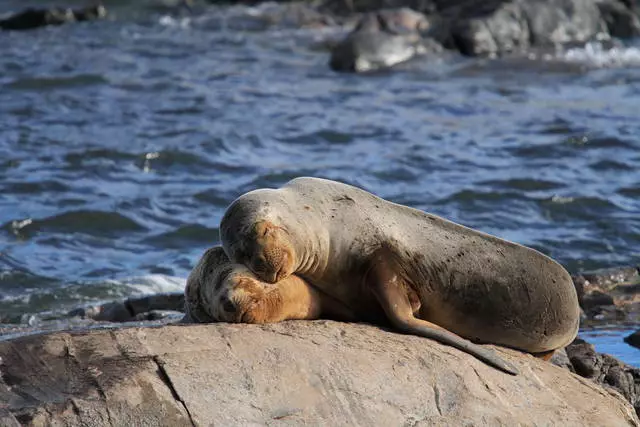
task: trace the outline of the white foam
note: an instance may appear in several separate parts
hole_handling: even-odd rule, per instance
[[[159,18],[159,24],[165,26],[169,27],[188,28],[191,23],[191,19],[188,17],[175,18],[169,15],[165,15]]]
[[[636,67],[640,66],[640,48],[636,47],[626,47],[622,46],[606,47],[600,42],[591,42],[580,48],[572,48],[561,54],[562,59],[575,63],[582,63],[602,68],[629,67]]]
[[[111,281],[115,285],[128,287],[130,296],[139,296],[160,293],[171,293],[184,291],[186,284],[186,279],[181,277],[172,276],[160,274],[152,274],[144,276]]]

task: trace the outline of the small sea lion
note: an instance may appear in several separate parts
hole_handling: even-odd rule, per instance
[[[239,323],[268,323],[286,320],[327,318],[346,321],[357,321],[348,309],[335,300],[321,292],[296,275],[292,275],[274,284],[267,283],[259,279],[244,265],[231,263],[225,253],[222,247],[218,246],[207,250],[189,275],[185,291],[185,323],[190,322],[206,323],[215,321]]]
[[[279,189],[258,189],[242,195],[231,204],[220,221],[221,242],[230,261],[246,265],[260,280],[275,284],[294,274],[356,313],[373,313],[372,317],[385,316],[396,329],[436,340],[467,352],[489,364],[511,374],[518,371],[490,350],[470,342],[495,344],[545,356],[566,345],[576,336],[579,324],[579,307],[575,289],[567,271],[552,259],[532,249],[463,226],[431,214],[387,201],[359,188],[330,180],[303,177],[292,180]]]

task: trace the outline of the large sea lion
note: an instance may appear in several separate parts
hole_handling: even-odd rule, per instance
[[[579,309],[576,291],[566,270],[550,258],[532,249],[474,230],[422,211],[387,201],[356,187],[324,179],[302,177],[292,180],[279,189],[258,189],[242,195],[231,204],[221,220],[220,231],[222,244],[226,253],[233,262],[244,264],[264,282],[276,283],[295,274],[355,312],[357,317],[362,313],[386,316],[394,327],[403,332],[434,339],[467,352],[495,367],[513,374],[518,371],[489,350],[469,342],[497,344],[536,354],[548,354],[570,343],[576,336],[579,324]]]

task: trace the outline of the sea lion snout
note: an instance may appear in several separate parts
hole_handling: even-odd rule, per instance
[[[242,260],[237,260],[237,262],[244,262],[255,275],[262,280],[269,283],[275,283],[289,276],[294,272],[295,266],[295,253],[292,245],[290,241],[288,232],[282,227],[276,225],[269,221],[259,221],[253,225],[252,240],[252,249],[248,255],[246,261]]]
[[[217,293],[211,296],[214,320],[223,322],[264,323],[264,314],[260,302],[264,300],[265,294],[264,286],[259,282],[249,277],[250,273],[245,269],[236,265],[234,273],[225,278],[221,283],[217,283]]]

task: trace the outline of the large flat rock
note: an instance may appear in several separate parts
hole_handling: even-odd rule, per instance
[[[401,335],[371,326],[324,321],[306,322],[300,321],[266,325],[184,325],[32,335],[0,343],[0,425],[176,426],[289,425],[374,426],[504,425],[613,426],[640,425],[633,409],[619,394],[544,361],[511,350],[494,348],[506,359],[517,365],[522,374],[514,377],[502,373],[457,350],[420,337]]]

